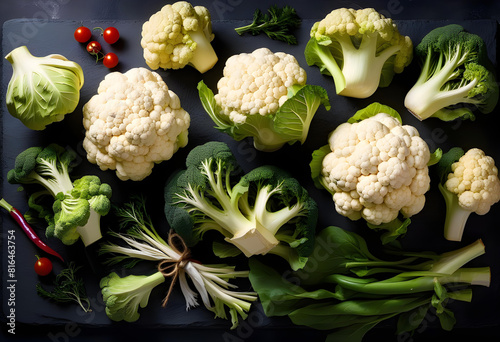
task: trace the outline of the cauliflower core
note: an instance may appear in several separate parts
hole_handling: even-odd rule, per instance
[[[459,205],[463,208],[471,212],[481,215],[488,213],[492,205],[500,201],[500,180],[498,177],[498,170],[492,157],[486,155],[481,149],[475,148],[469,150],[456,162],[452,164],[451,171],[445,184],[447,190],[457,195]]]
[[[427,145],[414,127],[401,124],[398,120],[387,114],[381,113],[356,123],[344,123],[340,125],[330,134],[329,141],[331,152],[324,157],[322,165],[322,174],[329,188],[334,193],[333,198],[337,212],[351,219],[356,220],[362,217],[369,223],[376,225],[389,222],[397,218],[400,211],[406,218],[416,214],[423,209],[425,202],[425,194],[430,186],[430,179],[427,164],[430,158],[430,152]]]
[[[218,92],[215,96],[215,100],[225,114],[235,123],[245,123],[247,115],[259,114],[264,116],[276,113],[278,109],[288,98],[288,88],[294,85],[305,85],[307,78],[306,72],[300,66],[294,56],[281,52],[274,53],[266,48],[261,48],[249,53],[234,55],[227,59],[222,77],[217,84]]]
[[[133,68],[125,73],[115,72],[108,74],[98,87],[98,94],[93,96],[83,107],[83,124],[86,131],[83,146],[87,153],[87,157],[90,162],[96,164],[103,170],[115,170],[119,179],[139,181],[148,176],[152,171],[154,164],[170,159],[177,150],[187,144],[188,129],[190,124],[190,116],[181,106],[180,100],[176,94],[170,90],[162,79],[160,75],[145,68]]]

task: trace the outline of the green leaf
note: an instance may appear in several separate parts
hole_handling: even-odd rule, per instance
[[[316,150],[312,154],[312,159],[309,165],[311,170],[311,176],[315,186],[320,189],[326,189],[331,192],[332,190],[325,184],[324,179],[322,175],[322,168],[323,170],[322,162],[326,155],[332,152],[329,145],[325,145]]]
[[[397,111],[390,107],[379,103],[375,102],[362,109],[357,111],[352,117],[348,119],[347,123],[354,123],[359,122],[366,119],[374,116],[380,113],[385,113],[397,119],[402,124],[402,120],[400,115]]]
[[[199,82],[197,87],[202,105],[205,110],[216,124],[215,128],[221,131],[228,133],[232,128],[234,124],[229,120],[229,117],[219,114],[221,113],[221,109],[216,102],[213,91],[205,84],[203,80]]]
[[[310,124],[319,106],[322,105],[328,110],[331,108],[327,93],[325,89],[319,86],[311,85],[306,85],[300,89],[281,106],[275,116],[274,121],[274,130],[284,139],[291,143],[298,141],[304,143],[308,135]]]
[[[442,158],[443,152],[441,148],[437,148],[430,156],[430,158],[427,164],[427,166],[431,166],[437,164],[440,160]]]
[[[402,334],[406,332],[411,332],[418,328],[423,321],[429,309],[430,304],[428,305],[423,305],[412,310],[403,313],[398,317],[397,328],[397,335]]]
[[[411,223],[411,218],[406,218],[403,222],[398,217],[392,221],[387,223],[383,223],[379,225],[374,225],[367,222],[367,226],[371,229],[385,231],[381,236],[381,240],[384,245],[390,243],[406,233],[408,227]]]
[[[235,257],[241,254],[243,252],[242,251],[232,244],[219,242],[218,241],[214,241],[212,245],[212,249],[215,255],[220,258]]]
[[[309,292],[305,290],[297,283],[299,280],[289,273],[280,274],[274,269],[258,261],[256,257],[251,257],[249,261],[250,272],[249,277],[252,287],[257,293],[264,310],[267,316],[284,316],[305,305],[313,303],[317,300],[337,298],[337,294],[324,289]]]
[[[451,167],[453,163],[457,162],[465,153],[463,149],[459,147],[453,147],[447,152],[443,154],[439,162],[438,162],[436,171],[442,185],[446,182],[448,175],[451,171]]]

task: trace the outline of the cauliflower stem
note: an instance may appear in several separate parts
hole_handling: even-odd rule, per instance
[[[196,43],[196,47],[193,54],[192,58],[189,60],[188,64],[197,69],[200,73],[204,73],[213,68],[217,62],[218,58],[215,52],[211,43],[207,38],[202,29],[201,28],[196,31],[191,31],[189,34],[192,40]]]
[[[407,37],[401,35],[392,20],[383,16],[371,8],[357,10],[344,8],[340,8],[332,11],[322,20],[314,24],[310,32],[310,39],[304,51],[307,64],[318,66],[323,74],[332,76],[334,81],[337,94],[356,98],[366,98],[370,96],[380,87],[385,87],[389,85],[395,73],[400,73],[411,61],[413,48],[411,40]]]

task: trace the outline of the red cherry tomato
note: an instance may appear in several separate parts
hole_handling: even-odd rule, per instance
[[[45,257],[41,257],[41,258],[37,256],[37,260],[34,266],[35,271],[38,275],[43,276],[45,276],[52,272],[52,263],[49,259]]]
[[[103,32],[103,37],[105,41],[109,44],[113,44],[117,42],[119,38],[119,31],[114,27],[107,27]]]
[[[91,31],[89,28],[82,26],[80,26],[75,30],[74,35],[75,40],[81,43],[84,43],[91,39]]]
[[[108,53],[104,56],[103,61],[103,65],[107,67],[108,68],[113,68],[118,64],[119,60],[116,54],[112,53]]]
[[[99,42],[95,41],[91,41],[87,46],[87,51],[91,54],[98,54],[101,50],[101,46]]]

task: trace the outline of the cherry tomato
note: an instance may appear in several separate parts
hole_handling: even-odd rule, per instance
[[[75,40],[81,43],[84,43],[91,39],[91,31],[89,28],[82,26],[80,26],[75,30],[74,35]]]
[[[119,38],[119,31],[114,27],[107,27],[103,32],[103,37],[105,41],[109,44],[113,44],[117,42]]]
[[[119,60],[116,54],[112,53],[108,53],[104,56],[103,61],[103,65],[107,67],[108,68],[113,68],[118,64]]]
[[[34,268],[36,273],[41,276],[45,276],[52,272],[52,263],[49,259],[45,257],[41,257],[41,258],[37,256],[37,260],[34,266]]]
[[[87,46],[87,51],[91,54],[98,54],[101,50],[101,46],[99,42],[95,41],[91,41]]]

